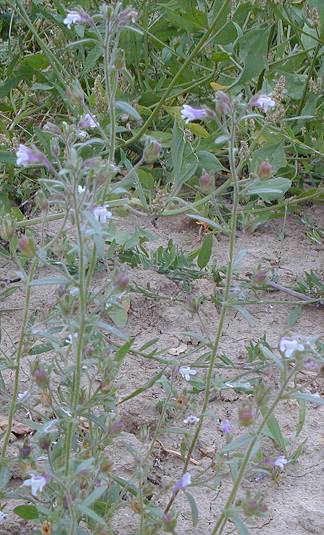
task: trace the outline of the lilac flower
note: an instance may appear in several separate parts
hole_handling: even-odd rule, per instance
[[[93,215],[95,218],[99,223],[105,223],[112,217],[112,213],[111,212],[107,210],[106,206],[96,206],[93,210]]]
[[[199,418],[194,415],[190,415],[184,419],[183,422],[186,424],[194,425],[195,423],[199,422]]]
[[[23,144],[20,144],[16,153],[17,161],[16,159],[16,164],[21,167],[26,167],[30,165],[42,165],[49,169],[49,163],[45,155],[35,148],[30,148]]]
[[[179,490],[183,490],[188,486],[191,484],[191,474],[188,472],[186,472],[175,484],[173,488],[173,492],[175,492]]]
[[[304,345],[300,343],[295,339],[291,339],[283,337],[280,340],[279,348],[286,358],[292,358],[295,352],[298,351],[304,351],[305,349]]]
[[[87,113],[81,117],[79,123],[79,127],[82,129],[90,128],[94,128],[98,126],[94,116],[89,113]]]
[[[89,136],[88,132],[84,131],[86,130],[78,129],[77,134],[78,138],[83,139],[87,139]]]
[[[122,11],[121,11],[118,18],[118,22],[120,26],[126,26],[130,22],[135,23],[138,16],[138,12],[132,8],[128,8]]]
[[[183,105],[181,112],[181,117],[186,120],[186,124],[192,121],[205,118],[208,114],[207,109],[195,108],[189,105]]]
[[[0,511],[0,523],[4,521],[6,519],[7,515],[7,514],[2,511]]]
[[[274,108],[275,108],[276,104],[275,100],[270,97],[272,96],[269,95],[261,94],[257,96],[254,96],[251,100],[251,106],[253,107],[257,107],[261,109],[266,113],[270,110]]]
[[[282,455],[275,459],[275,461],[273,463],[273,467],[277,467],[281,469],[279,470],[283,470],[285,466],[288,462],[288,460]]]
[[[84,186],[78,185],[78,189],[77,187],[78,193],[81,195],[82,194],[86,191],[86,187]]]
[[[67,15],[63,21],[63,22],[70,30],[72,25],[77,24],[90,24],[91,22],[91,17],[85,13],[80,12],[76,10],[68,10]]]
[[[231,433],[232,429],[232,425],[229,420],[222,420],[220,425],[219,427],[221,432],[225,434]]]
[[[191,375],[193,376],[197,374],[197,371],[191,368],[189,367],[191,366],[181,366],[179,370],[180,375],[187,381],[190,381],[191,377]]]
[[[23,486],[31,487],[31,492],[34,497],[36,497],[39,491],[41,493],[44,487],[47,483],[47,479],[43,476],[32,473],[31,478],[24,481]]]

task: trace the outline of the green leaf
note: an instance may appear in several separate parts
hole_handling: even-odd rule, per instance
[[[231,510],[228,515],[229,517],[235,525],[240,535],[249,535],[250,532],[249,532],[248,528],[240,516],[237,511]]]
[[[174,124],[171,147],[171,157],[173,166],[174,182],[175,185],[178,190],[194,175],[198,165],[198,161],[197,157],[194,153],[190,143],[186,141],[184,133],[177,125],[176,121]]]
[[[13,152],[5,151],[0,151],[0,162],[7,164],[11,164],[14,165],[16,164],[16,156]]]
[[[81,513],[85,514],[87,516],[93,520],[100,525],[104,527],[108,526],[107,525],[106,521],[94,511],[91,509],[82,504],[80,504],[77,506]]]
[[[267,421],[266,428],[268,431],[268,433],[278,447],[286,453],[286,447],[287,441],[284,437],[282,433],[277,419],[274,414],[271,414]],[[260,411],[263,417],[265,416],[269,409],[264,405],[260,406]]]
[[[141,116],[139,114],[136,109],[127,102],[125,101],[116,101],[116,108],[120,110],[124,113],[125,113],[137,121],[141,122],[142,120]]]
[[[207,171],[211,171],[215,172],[217,171],[226,170],[225,169],[221,163],[214,154],[211,153],[205,150],[200,150],[197,154],[199,162],[199,165]]]
[[[313,403],[319,405],[324,405],[324,398],[315,395],[302,392],[294,392],[296,393],[291,393],[287,398],[291,399],[301,400]]]
[[[249,195],[257,195],[262,199],[266,201],[271,201],[276,200],[280,198],[288,191],[291,186],[292,181],[286,178],[276,177],[278,178],[274,178],[266,180],[255,180],[252,184],[248,185],[244,191],[244,194]]]
[[[259,28],[261,29],[253,29],[247,32],[238,40],[239,46],[239,55],[244,64],[244,68],[237,82],[238,84],[242,85],[250,81],[254,78],[260,75],[260,74],[266,67],[268,44],[270,29]]]
[[[13,511],[16,514],[22,518],[26,520],[33,520],[38,518],[39,517],[39,513],[37,508],[33,505],[21,505],[16,507]]]
[[[212,252],[213,236],[212,234],[209,234],[205,239],[200,249],[197,261],[197,263],[200,269],[202,269],[207,266],[208,263],[211,257]]]
[[[28,56],[24,56],[20,63],[20,66],[36,69],[40,70],[45,69],[49,66],[49,60],[47,56],[41,52],[35,52],[37,53],[26,55]]]
[[[52,277],[46,277],[33,280],[30,284],[30,286],[41,286],[60,285],[65,285],[69,283],[69,281],[66,277],[54,276]]]
[[[289,313],[288,318],[288,325],[289,327],[293,327],[297,322],[299,319],[302,311],[302,307],[300,306],[296,306],[298,307],[294,307]]]
[[[305,401],[304,400],[300,400],[298,401],[299,409],[299,413],[298,422],[296,430],[296,437],[299,435],[303,428],[305,422],[307,406]]]
[[[194,498],[189,492],[185,491],[184,493],[189,503],[191,509],[192,521],[194,527],[197,525],[199,516],[197,505]]]

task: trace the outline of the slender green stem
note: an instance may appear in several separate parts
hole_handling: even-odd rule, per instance
[[[19,389],[20,377],[21,361],[24,348],[25,334],[29,316],[29,312],[31,292],[31,285],[38,263],[38,257],[35,257],[32,262],[26,282],[26,291],[22,324],[18,346],[16,354],[15,371],[14,384],[8,418],[8,424],[4,438],[2,449],[2,459],[6,456],[7,449],[12,429],[13,421],[16,409],[17,397]]]
[[[294,368],[290,374],[286,376],[277,395],[261,422],[253,438],[250,443],[242,462],[231,492],[228,498],[221,514],[219,517],[211,535],[221,535],[226,524],[228,517],[227,515],[230,508],[234,502],[247,468],[251,456],[254,450],[255,445],[259,438],[270,417],[273,413],[276,407],[280,401],[287,386],[292,377],[297,372]]]
[[[81,380],[82,360],[83,355],[84,339],[86,323],[86,309],[87,295],[85,265],[85,261],[84,240],[79,210],[78,209],[76,184],[74,195],[74,215],[79,247],[79,326],[76,344],[75,367],[71,405],[71,418],[68,423],[66,437],[66,445],[65,452],[66,456],[65,465],[65,472],[67,476],[70,471],[71,454],[75,423],[77,416],[77,412],[79,400]]]
[[[187,471],[191,457],[201,431],[204,419],[206,414],[211,393],[211,387],[214,368],[219,346],[223,333],[224,323],[227,311],[230,306],[229,297],[232,281],[234,262],[236,238],[237,216],[238,211],[239,195],[238,177],[237,172],[235,158],[235,143],[236,119],[233,112],[231,123],[229,150],[229,159],[233,185],[233,200],[229,252],[229,257],[225,285],[224,296],[222,304],[214,343],[212,349],[209,366],[207,372],[206,378],[204,399],[200,417],[192,440],[188,450],[183,470],[183,474]],[[169,511],[179,491],[175,491],[171,497],[166,507],[165,514]]]
[[[128,146],[138,140],[143,136],[154,119],[164,104],[178,80],[181,76],[183,72],[196,56],[202,49],[208,40],[210,36],[214,31],[225,10],[229,4],[231,0],[225,0],[222,6],[218,12],[214,20],[209,28],[199,41],[182,65],[170,83],[165,92],[148,118],[143,125],[136,134],[125,142],[125,145]]]

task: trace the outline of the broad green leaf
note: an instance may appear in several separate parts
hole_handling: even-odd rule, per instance
[[[189,130],[196,136],[199,138],[207,138],[209,137],[209,133],[208,132],[203,126],[198,123],[189,123],[188,126]]]
[[[16,163],[16,158],[17,160],[15,153],[7,151],[0,151],[0,162],[7,164],[10,164],[15,165]]]
[[[200,249],[197,261],[197,263],[200,269],[202,269],[207,266],[208,263],[211,257],[212,252],[213,236],[212,234],[209,234],[205,239]]]
[[[141,122],[142,120],[141,116],[139,114],[135,108],[127,102],[125,101],[116,101],[116,108],[120,110],[124,113],[125,113],[137,121]]]
[[[221,163],[215,155],[210,152],[204,150],[200,150],[197,154],[199,162],[199,165],[207,171],[211,171],[215,172],[220,171],[225,169]]]
[[[198,160],[190,144],[186,139],[183,130],[179,128],[176,122],[174,124],[173,131],[171,149],[171,156],[173,168],[174,182],[175,185],[178,190],[194,175],[198,165]]]
[[[244,195],[257,195],[262,199],[266,201],[271,201],[279,199],[288,191],[291,185],[292,181],[286,178],[279,177],[265,180],[258,180],[254,181],[244,189]]]
[[[239,55],[241,60],[244,64],[243,70],[237,82],[238,84],[242,85],[250,81],[254,78],[260,75],[260,74],[266,67],[268,44],[270,29],[261,29],[252,29],[248,31],[238,40],[239,46]]]
[[[16,507],[13,511],[15,514],[26,520],[33,520],[38,518],[39,517],[39,513],[37,508],[33,505],[21,505]]]

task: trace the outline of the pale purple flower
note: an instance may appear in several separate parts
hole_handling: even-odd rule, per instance
[[[270,110],[275,108],[276,104],[275,100],[269,95],[261,94],[256,96],[251,99],[251,104],[253,107],[257,107],[259,108],[266,113]]]
[[[188,472],[186,472],[175,484],[173,488],[173,492],[175,492],[179,490],[183,490],[191,484],[191,474]]]
[[[181,112],[181,117],[186,120],[186,124],[192,121],[205,118],[208,114],[208,113],[206,109],[199,108],[195,108],[189,105],[183,105]]]
[[[286,358],[292,358],[295,352],[298,351],[304,351],[305,349],[304,345],[300,343],[295,339],[291,339],[283,337],[280,340],[279,348]]]
[[[42,491],[44,487],[47,483],[47,479],[43,476],[32,473],[31,478],[24,481],[23,486],[31,487],[31,492],[34,497],[36,497],[38,493]]]
[[[199,422],[199,418],[194,415],[189,415],[182,421],[186,424],[194,425],[195,424]]]
[[[101,223],[105,223],[112,217],[112,213],[108,210],[107,210],[106,206],[96,206],[93,210],[93,215],[98,222]]]
[[[138,16],[138,12],[134,9],[132,8],[128,8],[120,12],[118,19],[118,24],[121,26],[126,26],[130,22],[135,23]]]
[[[90,24],[91,22],[91,17],[85,13],[75,10],[69,10],[64,20],[63,21],[63,22],[70,30],[72,25],[77,24]]]
[[[5,521],[5,520],[7,516],[7,514],[2,511],[0,511],[0,523],[4,521]]]
[[[281,468],[279,469],[282,470],[283,470],[285,466],[288,462],[288,461],[285,457],[281,455],[274,460],[273,465],[275,467]]]
[[[83,139],[87,139],[89,136],[88,132],[84,131],[86,130],[78,129],[77,134],[78,138]]]
[[[221,432],[225,434],[231,433],[232,429],[232,425],[229,420],[222,420],[219,427]]]
[[[23,144],[20,144],[16,153],[17,161],[16,159],[16,164],[21,167],[27,167],[31,165],[42,165],[49,168],[49,163],[45,155],[35,148],[30,148]]]
[[[84,186],[78,185],[78,189],[77,187],[78,193],[81,195],[82,194],[86,191],[86,187]]]
[[[90,128],[94,128],[98,126],[94,116],[89,113],[87,113],[81,117],[79,121],[79,127],[82,129]]]
[[[197,371],[191,368],[189,367],[191,366],[181,366],[179,370],[180,375],[187,381],[190,381],[191,377],[197,374]]]

